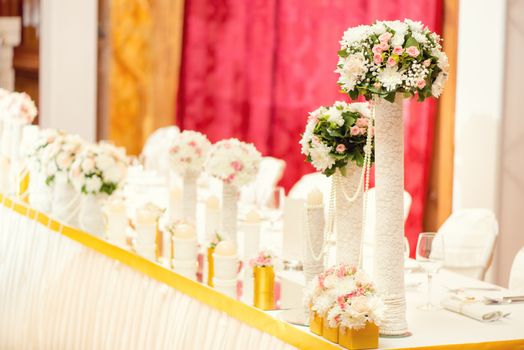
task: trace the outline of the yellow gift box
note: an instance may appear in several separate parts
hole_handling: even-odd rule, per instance
[[[334,343],[338,343],[339,339],[339,328],[337,327],[330,327],[328,321],[326,317],[324,317],[322,323],[322,336],[326,339]]]
[[[318,335],[322,335],[323,319],[322,317],[315,312],[311,310],[310,309],[309,327],[311,332]]]
[[[207,262],[208,266],[207,273],[208,278],[207,279],[207,285],[211,287],[213,287],[214,267],[214,261],[213,257],[214,249],[213,247],[208,247],[207,250]]]
[[[260,309],[265,310],[270,310],[275,309],[274,294],[274,283],[275,277],[274,270],[272,266],[256,266],[253,268],[254,278],[254,306]]]
[[[338,343],[343,347],[350,350],[373,349],[378,348],[379,336],[379,330],[378,326],[374,323],[366,323],[365,327],[360,329],[353,329],[342,327],[340,327],[338,338]]]

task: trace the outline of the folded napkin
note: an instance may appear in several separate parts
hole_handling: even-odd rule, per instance
[[[441,305],[446,309],[483,322],[493,322],[502,319],[506,314],[500,310],[494,309],[495,305],[486,305],[474,299],[455,295],[451,295],[446,297],[441,301]]]

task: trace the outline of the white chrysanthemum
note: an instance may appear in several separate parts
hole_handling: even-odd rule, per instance
[[[405,22],[409,27],[412,31],[413,33],[418,32],[422,32],[424,28],[424,25],[419,21],[414,21],[409,19],[405,19]]]
[[[341,68],[337,68],[335,72],[340,73],[339,83],[341,83],[343,88],[349,91],[353,90],[355,86],[361,77],[367,72],[366,61],[365,56],[361,53],[357,53],[348,56],[345,60],[344,64]]]
[[[371,27],[367,25],[359,25],[361,26],[354,27],[349,29],[344,32],[343,37],[340,43],[344,46],[349,46],[354,43],[357,42],[361,41],[367,38],[371,31]]]
[[[426,35],[420,32],[412,32],[412,37],[419,43],[424,44],[428,42],[428,39]]]
[[[382,34],[386,31],[386,27],[385,27],[384,23],[380,22],[378,22],[371,26],[371,28],[373,33],[377,35],[381,35]]]
[[[387,67],[381,71],[378,75],[378,79],[382,85],[387,91],[391,91],[395,90],[398,86],[402,84],[403,77],[401,72],[395,67]]]
[[[340,126],[344,125],[344,119],[342,115],[343,111],[336,107],[332,107],[330,108],[329,108],[327,113],[328,117],[327,119],[328,121],[337,125]]]
[[[316,125],[316,122],[315,122],[311,120],[306,124],[306,127],[301,139],[299,143],[301,146],[301,153],[306,155],[309,153],[310,149],[310,143],[313,136],[313,132]]]
[[[445,52],[439,50],[436,56],[438,58],[437,65],[443,72],[447,74],[449,71],[449,65],[448,58]]]
[[[333,295],[335,294],[327,293],[323,293],[313,300],[312,306],[312,310],[319,314],[320,315],[325,315],[331,307],[335,304],[337,298]]]
[[[386,21],[384,22],[387,26],[395,31],[395,35],[404,36],[409,28],[408,24],[405,23],[397,20],[395,21]]]
[[[404,42],[405,39],[403,34],[396,34],[392,37],[391,41],[391,45],[394,47],[401,46],[405,43]]]
[[[439,74],[433,83],[431,89],[432,95],[436,98],[438,98],[441,94],[443,90],[445,82],[446,82],[447,78],[447,74],[443,73],[445,72],[440,72]]]
[[[363,102],[357,102],[348,104],[347,103],[347,107],[350,112],[354,112],[358,113],[367,118],[371,118],[371,111],[369,107],[369,103]]]
[[[318,171],[322,172],[330,168],[335,164],[335,160],[331,157],[330,153],[333,149],[321,142],[317,144],[313,144],[310,150],[309,154],[311,158],[311,161],[313,165]]]

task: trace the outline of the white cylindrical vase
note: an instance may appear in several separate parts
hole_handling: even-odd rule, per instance
[[[228,256],[218,255],[215,253],[213,253],[214,269],[214,276],[219,279],[227,280],[236,279],[238,272],[239,260],[237,256]]]
[[[336,176],[335,183],[335,200],[336,204],[335,217],[336,245],[336,259],[337,263],[344,263],[352,266],[359,267],[361,250],[362,236],[362,191],[353,199],[359,186],[361,179],[362,169],[352,162],[346,169],[346,177],[338,172],[332,176]]]
[[[78,226],[78,215],[80,208],[81,198],[79,193],[77,192],[69,181],[55,180],[53,188],[53,199],[51,207],[52,216],[57,219],[69,225],[74,226]]]
[[[324,205],[314,205],[306,204],[306,227],[304,240],[305,244],[304,259],[303,268],[306,281],[306,285],[317,275],[321,273],[324,269],[324,230],[325,226],[324,209]]]
[[[191,172],[189,172],[184,175],[183,180],[183,193],[182,197],[183,205],[183,211],[184,219],[187,220],[193,224],[195,224],[196,216],[197,190],[197,182],[198,174]]]
[[[93,195],[92,193],[88,195],[83,195],[78,219],[80,228],[85,231],[101,238],[105,236],[105,220],[102,209],[102,202],[106,197],[106,195],[102,194]]]
[[[195,261],[197,260],[198,247],[198,243],[196,237],[188,238],[183,238],[173,237],[172,241],[173,249],[173,260],[186,261],[190,260]]]
[[[223,183],[222,196],[222,205],[221,226],[222,234],[230,240],[237,243],[237,211],[238,191],[237,187],[229,184]]]
[[[397,94],[394,104],[383,99],[375,99],[375,148],[376,226],[374,245],[374,274],[377,287],[384,295],[385,308],[384,313],[384,320],[380,328],[381,334],[392,335],[402,335],[407,333],[406,306],[404,279],[404,262],[403,243],[404,231],[403,208],[404,175],[402,94]]]
[[[44,213],[51,213],[53,192],[52,188],[46,184],[46,176],[42,172],[36,171],[30,171],[29,192],[29,204],[35,209]]]
[[[213,285],[216,290],[234,299],[237,299],[237,280],[236,278],[230,279],[223,279],[215,277],[213,279]]]

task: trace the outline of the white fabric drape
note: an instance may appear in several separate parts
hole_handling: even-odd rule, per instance
[[[293,347],[270,335],[253,328],[174,289],[53,231],[29,218],[0,206],[0,348],[5,349],[232,349],[264,349],[287,350]]]

